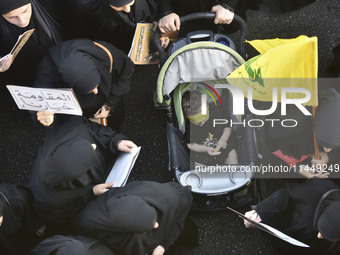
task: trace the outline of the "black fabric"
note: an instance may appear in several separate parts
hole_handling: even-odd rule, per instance
[[[50,221],[61,223],[66,222],[88,203],[94,196],[92,189],[94,185],[105,182],[107,176],[113,165],[116,156],[119,152],[116,146],[118,141],[128,139],[123,135],[113,132],[111,128],[100,125],[87,120],[83,117],[77,116],[68,116],[60,116],[52,128],[47,129],[44,143],[39,150],[30,172],[25,176],[24,185],[30,189],[35,199],[34,206],[37,212],[44,218]],[[87,148],[71,150],[85,143]],[[96,149],[94,153],[91,144],[96,144]]]
[[[3,56],[9,53],[20,35],[24,32],[30,29],[35,29],[35,31],[15,59],[9,70],[0,75],[2,81],[6,83],[15,82],[20,82],[24,85],[30,85],[33,80],[36,65],[47,53],[49,48],[54,45],[63,40],[67,37],[65,25],[66,20],[65,7],[62,1],[57,2],[54,0],[31,0],[32,10],[32,16],[29,25],[23,29],[10,23],[0,16],[0,56]],[[17,75],[25,73],[21,79]]]
[[[142,21],[151,22],[155,19],[156,11],[156,2],[161,0],[137,0],[134,5],[131,6],[131,12],[127,13],[120,11],[118,12],[111,8],[108,0],[71,0],[69,4],[76,18],[73,20],[78,32],[77,37],[83,37],[90,38],[94,40],[102,40],[113,44],[120,49],[127,53],[129,52],[135,30],[136,24],[137,23]]]
[[[131,196],[110,197],[112,198],[108,199],[106,205],[109,212],[110,221],[116,223],[117,232],[128,232],[141,233],[146,232],[152,230],[157,220],[157,213],[155,208],[151,206],[144,200],[137,196],[129,195]],[[126,212],[138,212],[138,216],[128,213]],[[116,209],[119,208],[119,210]]]
[[[132,2],[132,0],[109,0],[109,4],[116,7],[121,7],[128,4]]]
[[[132,61],[121,51],[114,46],[106,42],[98,42],[110,51],[113,59],[112,70],[110,74],[110,59],[108,54],[101,48],[93,43],[93,41],[86,39],[76,39],[63,42],[50,49],[49,55],[44,58],[39,65],[37,75],[34,84],[35,87],[51,88],[73,88],[81,107],[82,107],[84,116],[89,117],[93,116],[104,104],[109,105],[113,111],[115,106],[121,103],[121,96],[130,90],[130,81],[134,70]],[[98,84],[98,94],[88,93]]]
[[[64,236],[60,235],[56,235],[46,239],[37,245],[34,249],[30,251],[27,255],[79,255],[115,255],[105,244],[98,240],[93,239],[89,237],[81,236],[70,236],[72,235]]]
[[[144,255],[149,252],[159,245],[161,245],[166,249],[175,242],[184,226],[185,219],[191,206],[192,196],[189,188],[180,186],[178,183],[159,183],[147,181],[140,182],[136,181],[128,183],[125,187],[111,189],[90,203],[72,222],[72,226],[78,233],[90,235],[103,241],[111,248],[119,254],[140,255]],[[142,233],[138,233],[129,231],[122,231],[127,227],[124,222],[112,220],[110,214],[115,213],[115,210],[122,210],[118,215],[130,214],[130,217],[137,217],[134,221],[137,226],[144,226],[138,229],[146,227],[150,229],[149,223],[144,222],[144,218],[139,216],[139,211],[134,210],[132,211],[125,207],[120,207],[119,200],[123,197],[129,197],[132,196],[138,201],[143,201],[143,208],[153,207],[157,213],[157,221],[160,227]],[[112,208],[107,207],[112,200],[116,200],[116,206]],[[154,210],[150,210],[151,216],[147,217],[153,219]],[[132,229],[132,226],[128,224],[128,229]],[[139,202],[135,206],[141,203]]]
[[[168,122],[167,123],[167,135],[169,146],[169,152],[170,156],[169,157],[171,164],[172,169],[177,169],[181,171],[185,171],[189,169],[190,169],[190,153],[186,143],[183,135],[180,130],[173,125]]]
[[[333,76],[337,76],[340,77],[340,44],[339,44],[333,49],[334,57],[334,58],[330,65],[328,66],[327,71],[333,75]]]
[[[36,219],[32,209],[33,197],[27,190],[12,184],[0,184],[0,206],[2,210],[1,216],[3,216],[3,222],[0,228],[0,250],[1,254],[14,255],[22,254],[22,249],[27,246],[27,243],[32,242],[33,232],[39,227],[39,223]],[[20,246],[18,246],[18,242],[22,242]],[[20,238],[24,236],[24,239]]]
[[[314,0],[280,0],[280,4],[282,9],[285,11],[291,11],[299,9],[316,1]]]
[[[281,120],[288,119],[293,119],[297,121],[297,126],[289,128],[277,124],[273,125],[270,121],[265,123],[265,127],[266,141],[271,152],[279,150],[284,154],[299,159],[302,155],[306,155],[314,152],[313,135],[313,120],[312,116],[307,116],[302,113],[297,107],[293,106],[287,106],[287,113],[284,117],[280,112],[276,112],[266,118],[271,119],[277,119]],[[311,112],[311,108],[307,109]],[[279,106],[278,109],[282,109]]]
[[[5,0],[1,0],[0,3],[0,11],[1,15],[2,15],[14,10],[23,6],[30,3],[30,0],[10,0],[12,1]]]
[[[319,96],[319,105],[317,109],[314,121],[314,126],[316,139],[319,145],[323,147],[330,148],[334,149],[340,147],[340,119],[336,117],[338,114],[340,107],[340,93],[339,89],[334,88],[330,88],[321,92]]]
[[[319,206],[316,211],[314,217],[314,228],[317,228],[324,238],[333,242],[340,241],[340,220],[339,216],[340,208],[340,189],[334,189],[323,195],[319,202]]]
[[[328,191],[333,189],[340,188],[333,182],[326,179],[313,178],[301,183],[291,183],[287,185],[287,188],[279,190],[269,197],[259,203],[255,209],[259,214],[263,223],[266,223],[275,227],[287,234],[311,246],[311,248],[303,248],[291,245],[276,238],[272,241],[276,242],[276,247],[281,250],[284,254],[337,254],[339,246],[325,239],[318,239],[317,236],[318,230],[313,227],[313,223],[314,217],[318,203],[322,196]]]

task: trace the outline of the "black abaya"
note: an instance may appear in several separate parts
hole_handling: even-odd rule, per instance
[[[39,65],[37,75],[34,84],[35,87],[46,88],[71,88],[74,90],[85,117],[91,117],[105,104],[113,110],[121,101],[121,96],[130,90],[130,81],[134,70],[132,61],[121,51],[112,45],[106,42],[98,42],[109,50],[112,56],[112,70],[110,73],[110,66],[111,62],[108,54],[101,48],[92,41],[87,39],[76,39],[63,42],[50,49],[49,54],[43,59]],[[98,94],[88,93],[98,85]]]
[[[291,245],[276,238],[274,240],[281,251],[285,254],[307,254],[311,255],[332,254],[338,254],[339,248],[340,248],[339,243],[334,243],[324,239],[318,239],[317,235],[319,231],[317,228],[314,228],[314,217],[315,217],[319,201],[325,193],[333,189],[339,189],[339,186],[327,179],[312,178],[303,183],[288,184],[287,188],[279,190],[264,200],[259,203],[255,209],[262,219],[262,222],[268,224],[293,237],[311,246],[311,248],[303,248]]]
[[[45,219],[59,223],[66,222],[88,203],[94,196],[92,189],[94,185],[104,182],[115,161],[115,156],[119,154],[117,147],[118,140],[125,140],[126,136],[113,132],[111,128],[100,125],[87,120],[83,117],[75,116],[61,116],[56,122],[53,128],[47,130],[44,144],[42,145],[34,162],[30,173],[25,176],[24,185],[31,190],[35,200],[34,205],[37,212]],[[94,151],[91,144],[96,144],[96,148]]]
[[[100,241],[93,239],[89,237],[81,236],[66,236],[56,235],[46,239],[37,245],[34,249],[30,251],[27,255],[70,255],[68,254],[75,255],[114,255],[112,251],[104,244]]]
[[[12,184],[0,184],[0,216],[3,216],[3,222],[0,228],[0,253],[8,255],[17,255],[22,253],[26,246],[32,245],[30,242],[34,236],[35,230],[40,228],[38,218],[34,215],[32,206],[33,198],[29,191],[25,189]],[[18,242],[22,242],[20,246],[17,245]]]
[[[48,53],[48,49],[58,43],[67,38],[66,28],[67,16],[63,1],[47,0],[43,1],[39,0],[31,0],[32,10],[32,16],[29,24],[26,28],[21,28],[8,22],[0,15],[0,57],[4,56],[9,53],[20,35],[24,32],[30,29],[35,29],[34,33],[24,46],[18,55],[8,71],[0,74],[3,81],[20,83],[23,85],[29,85],[33,80],[36,66],[43,57]],[[26,74],[20,77],[17,72]]]
[[[178,183],[165,183],[163,184],[149,181],[139,182],[135,181],[127,184],[125,187],[112,189],[91,202],[71,223],[76,232],[83,234],[90,235],[103,241],[111,248],[120,254],[139,255],[144,255],[160,245],[166,249],[175,242],[183,228],[185,219],[187,215],[191,205],[192,196],[189,188],[180,186]],[[153,228],[155,220],[159,223],[159,227],[153,230]]]

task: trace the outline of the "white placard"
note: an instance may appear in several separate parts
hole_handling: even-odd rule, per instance
[[[82,116],[82,110],[74,93],[72,89],[57,89],[35,88],[22,86],[6,85],[16,103],[19,109],[25,110],[38,111],[50,111],[56,113],[63,114],[78,115]]]

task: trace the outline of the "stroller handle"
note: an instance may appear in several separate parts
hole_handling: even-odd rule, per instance
[[[238,48],[240,54],[244,59],[245,57],[245,52],[244,45],[245,37],[247,29],[247,26],[244,20],[239,16],[235,14],[232,23],[236,23],[239,25],[241,33],[240,36]],[[207,20],[211,20],[215,19],[216,13],[212,12],[196,12],[198,13],[194,13],[183,16],[180,17],[180,21],[182,25],[183,24],[189,21],[206,19]],[[159,39],[160,35],[160,31],[158,27],[157,28],[154,33],[154,43],[160,55],[160,63],[161,67],[164,64],[165,60],[165,54],[164,50],[161,46]]]

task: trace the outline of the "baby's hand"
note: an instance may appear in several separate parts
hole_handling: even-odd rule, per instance
[[[222,139],[220,139],[217,143],[216,149],[217,148],[219,148],[218,151],[220,148],[225,149],[227,146],[227,141],[225,141]]]
[[[221,152],[220,151],[216,151],[216,149],[212,147],[208,147],[207,152],[210,156],[216,156],[221,154]]]

